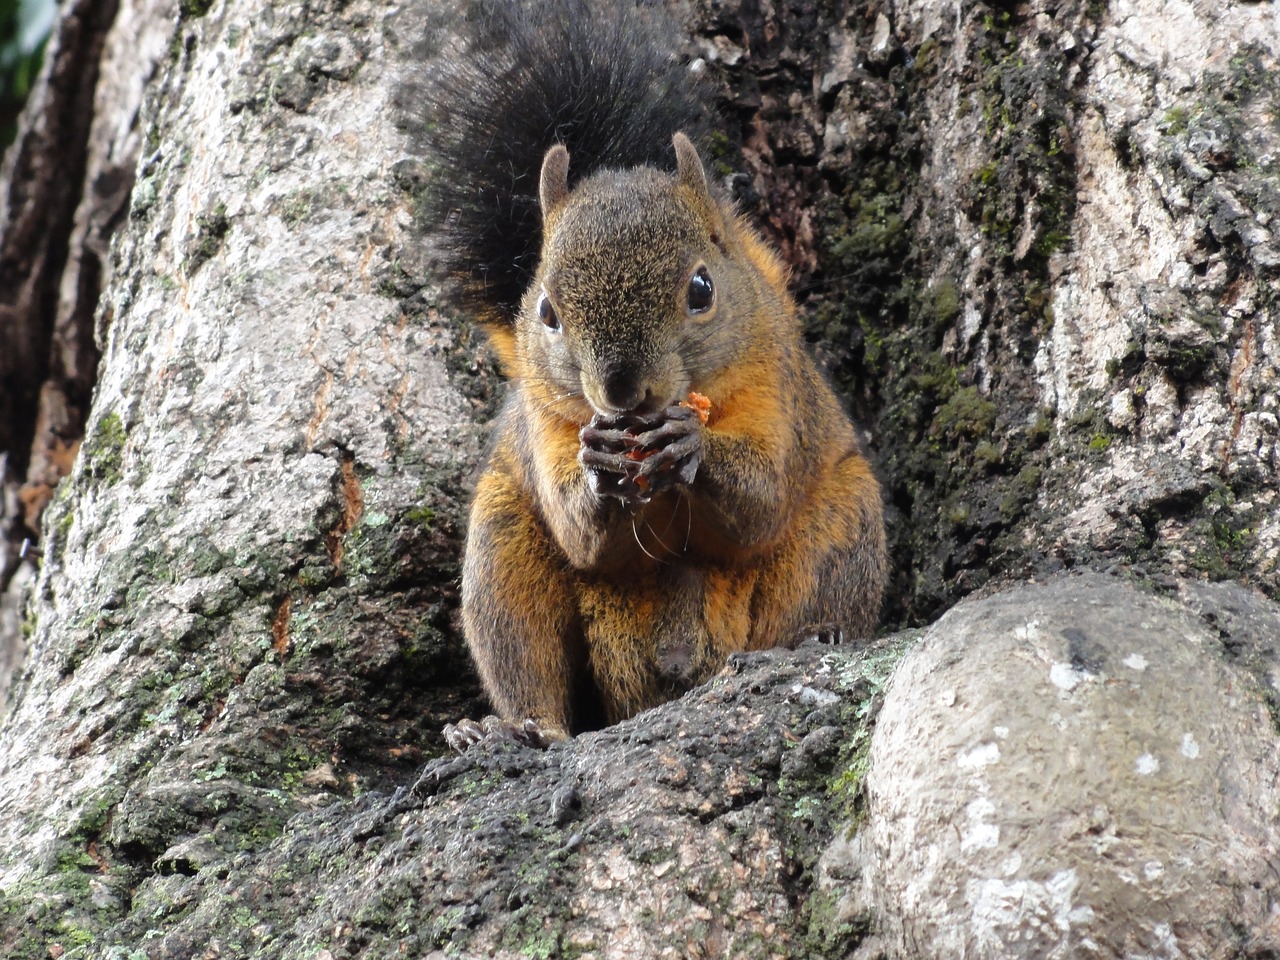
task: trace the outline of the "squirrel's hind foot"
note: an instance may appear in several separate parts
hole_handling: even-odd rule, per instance
[[[509,721],[491,715],[478,722],[470,719],[463,719],[454,724],[448,724],[444,727],[443,734],[447,744],[460,754],[485,740],[513,742],[536,749],[545,750],[553,743],[567,738],[567,733],[559,728],[550,725],[544,726],[532,717],[518,723]]]
[[[838,645],[844,643],[845,637],[842,627],[837,623],[810,624],[800,631],[792,645],[794,648],[806,643],[815,643],[821,645]]]

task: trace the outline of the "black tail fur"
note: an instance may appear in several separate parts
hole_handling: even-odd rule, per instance
[[[511,324],[537,263],[542,236],[536,192],[544,151],[560,142],[570,151],[570,183],[601,169],[648,165],[673,168],[671,137],[682,130],[698,143],[709,129],[709,96],[678,56],[683,41],[664,10],[626,0],[471,0],[436,37],[451,33],[457,39],[446,49],[427,54],[425,81],[413,89],[408,107],[423,118],[420,147],[435,169],[421,207],[424,229],[432,237],[450,304],[483,323]]]

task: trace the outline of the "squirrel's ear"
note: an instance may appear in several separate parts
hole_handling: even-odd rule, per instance
[[[707,195],[708,189],[703,165],[695,147],[688,137],[682,132],[676,132],[673,137],[673,143],[677,157],[677,180],[701,195]]]
[[[549,217],[552,212],[567,196],[569,191],[567,180],[569,161],[569,153],[563,144],[557,144],[549,149],[544,156],[540,174],[539,195],[541,209],[544,220]]]

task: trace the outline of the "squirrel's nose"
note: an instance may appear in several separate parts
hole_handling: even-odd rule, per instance
[[[637,371],[628,367],[613,369],[606,373],[601,382],[603,397],[613,413],[650,412],[645,406],[654,402],[653,391],[643,382]]]

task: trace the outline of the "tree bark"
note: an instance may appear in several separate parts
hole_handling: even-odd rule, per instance
[[[1274,392],[1277,266],[1274,107],[1277,34],[1274,8],[1264,4],[1137,4],[913,5],[855,11],[856,31],[818,83],[834,101],[821,126],[819,206],[828,211],[816,312],[839,359],[835,372],[863,408],[899,520],[892,528],[900,578],[889,618],[929,619],[958,596],[990,580],[1084,563],[1137,565],[1147,572],[1249,580],[1274,594],[1277,574],[1276,423]]]
[[[301,781],[345,793],[410,775],[446,720],[482,709],[455,627],[458,521],[480,440],[471,398],[450,383],[475,361],[454,352],[455,333],[422,302],[411,315],[398,297],[409,200],[392,175],[403,146],[387,102],[395,80],[381,10],[360,6],[220,5],[183,9],[177,21],[153,11],[143,31],[158,31],[163,69],[147,89],[137,137],[146,144],[97,318],[103,361],[85,443],[44,519],[43,562],[26,610],[29,654],[5,720],[0,795],[6,842],[3,889],[10,895],[6,947],[44,951],[122,918],[141,879],[226,857],[254,834],[269,837],[298,808]],[[120,64],[137,62],[137,24],[115,47]],[[90,878],[103,911],[79,895]]]
[[[0,713],[4,712],[10,680],[21,664],[24,645],[20,597],[30,581],[40,515],[56,482],[68,472],[81,437],[99,357],[92,337],[92,318],[99,292],[105,241],[126,197],[136,157],[102,119],[117,118],[130,107],[129,97],[109,97],[110,108],[98,109],[94,91],[115,92],[111,77],[99,78],[99,63],[118,4],[109,2],[67,4],[47,49],[41,73],[17,136],[0,170],[0,422]],[[132,64],[130,76],[140,93],[143,77]]]
[[[3,646],[28,649],[0,734],[0,950],[10,955],[323,956],[807,956],[946,956],[973,918],[951,903],[940,933],[920,927],[909,897],[867,895],[861,876],[896,890],[894,743],[927,766],[931,743],[891,740],[874,723],[893,664],[908,656],[887,702],[936,704],[947,681],[925,658],[965,664],[964,633],[939,624],[915,654],[910,631],[863,650],[740,657],[716,683],[634,721],[538,755],[510,748],[439,760],[441,723],[484,711],[456,629],[457,574],[465,501],[498,386],[471,331],[438,311],[411,208],[427,159],[408,157],[402,84],[430,6],[239,0],[159,6],[122,3],[102,48],[83,186],[58,223],[67,252],[41,253],[1,290],[59,305],[23,315],[24,385],[6,449],[9,530],[30,524],[16,490],[37,513],[58,474],[58,440],[69,456],[95,350],[103,355],[83,442],[41,520],[43,558],[8,585]],[[1277,589],[1280,513],[1275,497],[1277,344],[1277,15],[1269,4],[899,4],[680,3],[696,55],[721,87],[724,138],[743,158],[728,184],[791,262],[814,343],[868,434],[890,510],[895,577],[886,623],[923,625],[968,593],[1073,567],[1111,568],[1134,607],[1153,589],[1171,596],[1193,622],[1206,699],[1240,695],[1241,748],[1226,754],[1264,801],[1275,788],[1265,710],[1279,701],[1266,648],[1241,624],[1277,616],[1262,594],[1203,597],[1200,580],[1242,580],[1269,597]],[[1248,927],[1274,902],[1275,848],[1260,842],[1233,877],[1256,890],[1233,917]],[[966,862],[929,830],[948,830],[946,798],[921,797],[921,837],[949,856],[937,889],[964,883]],[[1056,657],[1072,613],[1105,587],[1080,577],[1033,656]],[[979,690],[1017,706],[1035,690],[971,661]],[[1015,777],[984,824],[1001,828],[1036,784]],[[1111,715],[1113,685],[1099,684],[1078,725]],[[19,251],[20,206],[10,199],[0,249]],[[1067,817],[1080,798],[1058,791],[1032,798]],[[35,170],[54,148],[27,137]],[[1122,620],[1109,613],[1088,629],[1103,636]],[[1040,602],[1014,592],[1015,618]],[[1049,716],[1023,736],[1055,737]]]

